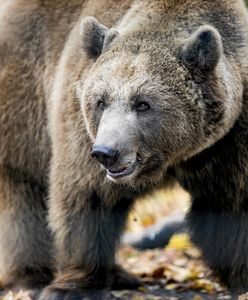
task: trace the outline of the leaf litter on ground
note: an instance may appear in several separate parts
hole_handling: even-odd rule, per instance
[[[125,290],[112,292],[109,299],[130,300],[211,300],[221,299],[219,300],[231,299],[226,291],[211,274],[204,264],[201,258],[201,253],[191,244],[188,234],[179,234],[173,236],[168,245],[161,249],[139,251],[133,248],[126,246],[121,248],[117,255],[117,260],[125,269],[134,274],[142,280],[143,284],[137,291],[131,291]],[[189,205],[189,195],[177,185],[170,189],[160,190],[140,201],[138,201],[134,209],[130,214],[126,232],[138,232],[154,224],[160,219],[171,215],[178,211],[185,213]],[[16,294],[10,291],[6,296],[0,298],[0,300],[32,300],[27,291],[22,291]],[[248,300],[248,298],[240,298],[240,300]]]

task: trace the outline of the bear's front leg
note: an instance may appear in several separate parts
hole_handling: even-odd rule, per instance
[[[77,163],[70,171],[63,170],[62,166],[66,167],[68,163],[65,159],[58,164],[52,169],[51,178],[50,207],[49,216],[50,226],[54,234],[55,252],[55,257],[57,261],[57,275],[54,281],[43,292],[39,298],[43,300],[60,299],[81,299],[85,298],[96,299],[104,299],[105,295],[104,290],[109,288],[113,285],[121,287],[120,283],[124,286],[131,285],[138,285],[138,281],[127,279],[127,281],[123,280],[122,272],[115,265],[115,253],[119,238],[125,224],[126,218],[133,202],[133,198],[125,196],[125,192],[105,181],[105,174],[102,174],[89,163],[94,170],[87,170],[87,165],[84,165],[83,171],[79,171]],[[89,156],[88,162],[92,160]],[[120,279],[116,278],[118,275]]]
[[[247,238],[248,230],[248,220],[246,212],[221,212],[217,213],[196,211],[192,210],[187,217],[188,224],[193,242],[200,248],[206,261],[213,271],[221,280],[231,290],[233,299],[236,299],[237,295],[247,292],[248,288],[248,262],[247,258],[248,242]]]

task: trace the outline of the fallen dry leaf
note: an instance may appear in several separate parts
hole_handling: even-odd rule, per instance
[[[21,291],[16,294],[12,293],[14,292],[9,292],[8,294],[1,298],[3,299],[0,300],[32,300],[31,297],[30,297],[28,292]]]
[[[248,293],[242,295],[240,295],[238,299],[239,300],[248,300]]]

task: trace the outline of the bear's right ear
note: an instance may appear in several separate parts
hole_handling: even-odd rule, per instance
[[[217,65],[223,53],[223,49],[221,37],[219,33],[216,29],[211,26],[206,25],[204,26],[200,26],[188,39],[182,48],[181,56],[184,63],[189,69],[199,69],[202,71],[210,71],[214,69]]]
[[[110,29],[99,23],[98,22],[94,17],[86,17],[82,22],[80,28],[80,32],[82,40],[82,45],[83,49],[90,58],[98,58],[104,50],[108,49],[107,48],[114,39],[118,36],[118,32],[114,29]]]

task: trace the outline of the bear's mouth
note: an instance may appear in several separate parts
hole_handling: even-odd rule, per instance
[[[107,169],[107,176],[111,179],[117,179],[125,177],[130,175],[134,172],[135,168],[135,163],[133,163],[126,167],[124,167],[120,169]]]

